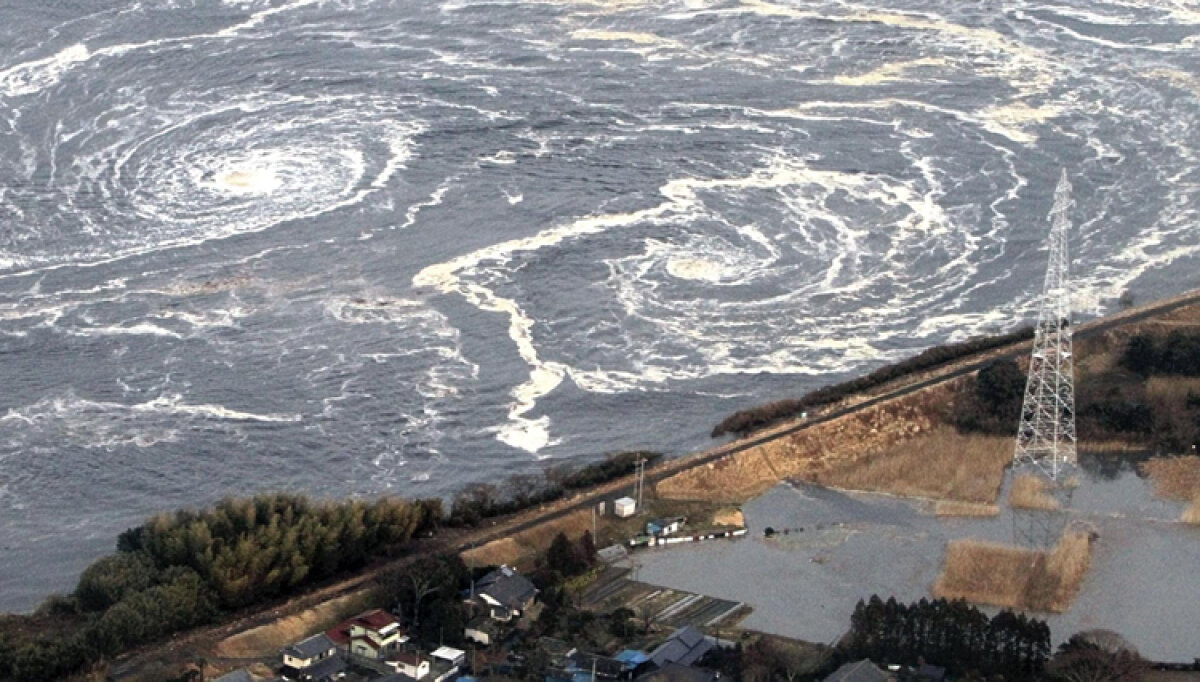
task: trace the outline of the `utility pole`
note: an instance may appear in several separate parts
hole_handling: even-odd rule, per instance
[[[638,469],[637,480],[637,493],[636,510],[638,515],[643,514],[643,499],[645,458],[639,455],[639,458],[637,462]]]
[[[1071,477],[1077,466],[1074,381],[1068,239],[1071,223],[1069,213],[1074,204],[1071,195],[1072,188],[1064,168],[1057,186],[1049,219],[1052,223],[1049,239],[1049,255],[1013,458],[1012,481],[1031,476],[1041,481],[1046,492],[1054,498],[1061,509],[1066,507],[1074,490]],[[1046,549],[1055,542],[1065,518],[1061,512],[1039,509],[1021,509],[1013,507],[1014,536],[1017,543]]]
[[[1014,468],[1032,464],[1053,482],[1057,482],[1067,469],[1076,464],[1076,440],[1072,332],[1070,324],[1071,290],[1069,276],[1068,233],[1071,223],[1068,213],[1074,203],[1071,197],[1071,185],[1064,170],[1055,192],[1055,200],[1050,215],[1053,225],[1050,236],[1049,264],[1046,273],[1014,455]]]

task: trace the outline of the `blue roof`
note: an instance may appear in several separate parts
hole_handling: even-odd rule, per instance
[[[641,651],[630,649],[623,650],[614,657],[617,660],[630,665],[631,667],[635,667],[649,660],[649,655]]]

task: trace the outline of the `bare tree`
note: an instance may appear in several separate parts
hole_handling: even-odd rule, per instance
[[[438,589],[433,583],[434,582],[431,576],[423,572],[415,571],[409,571],[408,577],[413,589],[414,598],[413,621],[413,627],[415,628],[419,625],[420,609],[420,604],[423,599],[431,594],[435,593]]]

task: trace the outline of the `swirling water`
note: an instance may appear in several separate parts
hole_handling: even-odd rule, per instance
[[[1040,285],[1053,181],[1067,167],[1078,197],[1072,242],[1081,316],[1105,313],[1126,288],[1143,300],[1199,286],[1200,0],[991,0],[977,4],[913,0],[619,0],[520,2],[341,0],[67,0],[50,4],[22,0],[0,8],[0,608],[28,609],[50,590],[67,589],[82,565],[111,547],[114,534],[155,510],[206,503],[222,495],[283,488],[333,496],[386,492],[428,496],[561,460],[638,447],[680,452],[703,446],[712,423],[734,409],[835,381],[941,342],[1014,327],[1029,316]]]

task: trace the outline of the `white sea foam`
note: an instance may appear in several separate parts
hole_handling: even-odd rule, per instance
[[[180,420],[199,420],[220,429],[223,423],[274,422],[294,422],[300,420],[300,415],[278,414],[260,414],[236,410],[218,404],[190,403],[180,394],[166,394],[141,403],[130,404],[84,399],[69,392],[62,395],[50,396],[28,406],[10,409],[0,420],[18,443],[37,437],[51,437],[80,447],[110,449],[123,446],[146,448],[165,442],[176,442],[185,436]]]
[[[58,174],[66,205],[84,228],[65,253],[57,240],[40,249],[38,220],[18,229],[35,231],[23,240],[30,245],[23,255],[26,267],[105,263],[128,256],[264,230],[285,222],[307,219],[357,205],[388,185],[413,154],[413,138],[424,126],[408,119],[391,102],[371,97],[287,97],[247,94],[217,105],[183,98],[176,102],[150,104],[113,116],[121,131],[118,137],[104,131],[83,130],[73,144],[79,146],[71,168]]]
[[[34,94],[58,82],[64,74],[76,64],[87,61],[92,55],[84,44],[74,44],[52,56],[16,65],[0,71],[0,96],[15,97]]]
[[[709,301],[662,300],[655,272],[659,270],[675,278],[717,286],[744,286],[759,277],[784,278],[793,268],[782,264],[779,244],[756,225],[731,226],[729,238],[700,233],[681,246],[675,238],[646,238],[643,252],[607,261],[614,275],[609,284],[628,315],[654,327],[652,337],[664,343],[686,343],[699,357],[683,365],[658,363],[651,348],[632,348],[634,369],[582,369],[544,356],[534,338],[535,318],[515,299],[499,294],[495,286],[507,277],[513,261],[527,253],[563,247],[596,234],[618,229],[662,231],[714,216],[707,204],[709,199],[767,192],[778,196],[794,220],[823,220],[836,226],[836,245],[808,244],[829,252],[829,259],[809,285],[793,285],[801,294],[851,292],[872,281],[854,273],[867,233],[827,208],[830,197],[844,194],[886,213],[897,212],[893,238],[905,250],[929,240],[946,240],[949,220],[929,195],[875,176],[818,170],[778,155],[760,169],[742,177],[716,179],[684,178],[671,181],[659,188],[664,200],[654,207],[626,213],[588,216],[544,231],[532,237],[501,243],[422,270],[412,284],[460,295],[480,309],[504,313],[509,318],[509,336],[530,369],[528,378],[513,389],[508,423],[499,428],[498,438],[509,445],[535,453],[553,443],[548,415],[531,416],[540,401],[568,377],[584,390],[609,391],[725,373],[764,371],[808,374],[821,366],[808,352],[817,347],[831,352],[827,361],[843,362],[877,358],[881,354],[867,342],[847,342],[833,346],[786,337],[772,340],[752,354],[719,339],[740,326],[758,336],[765,321],[760,310],[775,312],[800,299],[795,294],[727,305]],[[739,322],[737,310],[751,311],[752,317]]]

